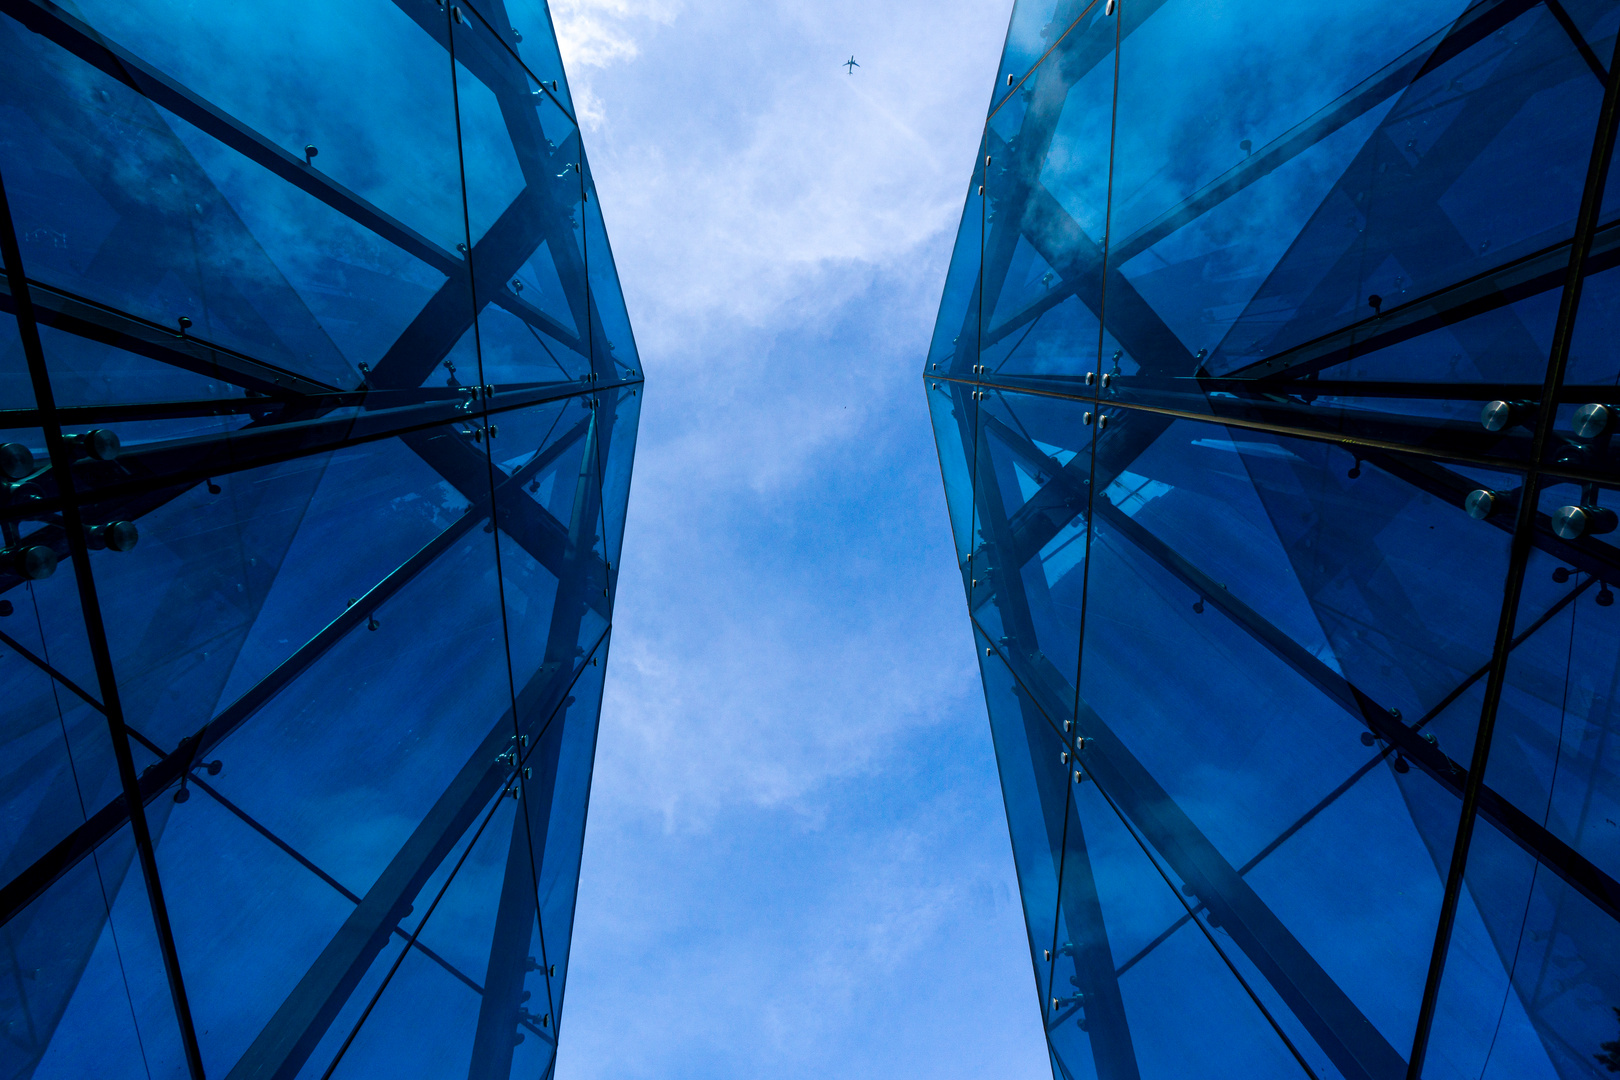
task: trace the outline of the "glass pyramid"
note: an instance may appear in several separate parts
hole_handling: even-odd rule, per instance
[[[1620,583],[1620,346],[1620,181],[1609,168],[1620,110],[1619,7],[1601,0],[1246,4],[1189,0],[1017,0],[923,374],[991,722],[1054,1077],[1574,1078],[1620,1070]]]
[[[150,0],[21,0],[0,5],[0,528],[0,1078],[539,1078],[553,1069],[642,373],[544,0],[353,0],[196,4]]]

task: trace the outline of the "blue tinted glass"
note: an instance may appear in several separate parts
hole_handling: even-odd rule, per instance
[[[0,345],[0,685],[7,695],[0,783],[0,922],[7,1075],[141,1077],[262,1075],[403,1074],[541,1075],[555,1045],[640,398],[640,366],[544,4],[343,2],[333,9],[258,3],[210,10],[154,0],[134,4],[28,5],[0,16],[0,177],[8,210]]]
[[[13,1030],[28,1030],[30,1047],[7,1063],[28,1075],[30,1059],[39,1063],[31,1075],[59,1079],[102,1074],[122,1080],[186,1075],[186,1064],[148,900],[130,831],[126,826],[58,879],[37,901],[5,924],[9,958],[18,972],[13,984],[28,988],[7,1020],[20,1021]],[[153,834],[162,834],[165,817],[160,807],[150,816]]]
[[[1094,367],[1105,287],[1103,251],[1106,239],[1116,20],[1094,3],[987,123],[982,170],[985,191],[980,299],[980,363],[987,374],[1069,373]]]
[[[573,115],[573,106],[549,9],[544,0],[470,0],[470,10],[516,53],[525,67],[567,114]]]
[[[195,371],[242,368],[256,390],[284,371],[325,387],[353,388],[359,364],[373,365],[459,261],[452,251],[459,236],[427,238],[323,171],[341,167],[343,148],[329,140],[322,170],[303,163],[306,140],[276,146],[172,93],[150,99],[67,50],[12,26],[0,32],[0,45],[19,78],[6,82],[15,99],[3,115],[14,154],[7,164],[8,191],[31,275],[41,283],[41,318],[69,332],[111,343],[129,335],[144,341],[143,353]],[[453,122],[446,116],[441,139],[453,166]],[[106,143],[121,147],[118,159],[93,149]],[[414,141],[429,137],[430,124],[409,134]],[[170,25],[158,40],[179,43]],[[250,18],[231,33],[255,31]],[[212,64],[216,76],[232,68]]]
[[[591,343],[594,369],[598,379],[634,378],[639,374],[640,361],[636,351],[596,190],[587,162],[585,166],[585,197],[580,212],[584,222],[583,245],[589,284],[593,323]]]
[[[510,1056],[521,1017],[498,1016],[490,978],[510,970],[520,979],[530,960],[525,952],[532,913],[532,876],[518,802],[503,791],[489,806],[482,808],[468,845],[458,850],[442,876],[430,882],[419,911],[404,922],[414,940],[368,1001],[371,1006],[333,1072],[334,1077],[363,1077],[381,1073],[424,1078],[463,1073],[476,1066],[485,1075],[505,1077],[510,1067],[499,1055]],[[521,991],[507,993],[514,1003]]]
[[[1619,944],[1613,907],[1598,906],[1547,862],[1540,862],[1491,824],[1481,820],[1470,851],[1458,922],[1441,989],[1430,1058],[1432,1074],[1439,1077],[1540,1078],[1607,1075],[1620,1028],[1612,1003],[1620,999],[1614,959]]]
[[[1319,1075],[1398,1076],[1433,1035],[1427,1075],[1480,1075],[1492,1039],[1513,1050],[1491,1075],[1535,1075],[1525,1048],[1573,1037],[1573,1013],[1541,1020],[1530,1002],[1481,1035],[1480,994],[1501,967],[1475,880],[1447,891],[1465,793],[1478,789],[1477,820],[1600,909],[1619,893],[1601,808],[1613,801],[1606,753],[1609,581],[1620,580],[1614,497],[1613,216],[1620,186],[1588,170],[1618,23],[1611,4],[1501,5],[1439,0],[1402,6],[1122,2],[1015,6],[923,376],[991,717],[1045,1016],[1072,1014],[1048,1032],[1055,1076],[1146,1074],[1144,1041],[1173,1075],[1220,1070],[1204,1050],[1151,1027],[1160,1002],[1130,992],[1146,964],[1164,994],[1194,960],[1162,958],[1195,929],[1267,1019],[1256,1036]],[[1083,804],[1092,790],[1186,904],[1118,955],[1108,898],[1126,869],[1104,858]],[[1055,758],[1069,769],[1076,821],[1015,762]],[[1565,301],[1571,251],[1591,241],[1579,314]],[[1538,432],[1549,358],[1563,363],[1549,427]],[[1559,1075],[1584,1075],[1599,1049],[1593,1048],[1550,1058]],[[1580,957],[1598,987],[1617,966],[1595,944]],[[1462,959],[1455,979],[1430,963],[1437,944]],[[1062,853],[1054,880],[1030,852]],[[1511,634],[1497,634],[1505,605],[1518,605]],[[1476,748],[1482,718],[1496,723],[1494,742]],[[1525,489],[1536,491],[1538,513],[1520,518]],[[1489,771],[1470,776],[1476,753],[1490,749]],[[1093,1007],[1114,1036],[1091,1035]]]
[[[29,371],[15,319],[10,313],[0,312],[0,407],[7,409],[28,409],[34,407],[35,401]],[[34,446],[41,446],[43,442],[36,442]]]
[[[546,86],[542,86],[481,18],[454,24],[458,60],[457,79],[462,151],[466,159],[473,270],[479,306],[479,348],[486,382],[577,381],[590,373],[590,324],[587,312],[586,258],[573,227],[581,202],[580,142],[577,129]]]

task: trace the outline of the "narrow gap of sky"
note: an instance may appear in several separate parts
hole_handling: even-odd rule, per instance
[[[562,1080],[698,1077],[1045,1077],[1049,1075],[995,767],[922,392],[921,369],[1009,15],[1007,0],[836,0],[812,5],[764,0],[558,0],[552,7],[647,379],[583,867],[557,1076]]]

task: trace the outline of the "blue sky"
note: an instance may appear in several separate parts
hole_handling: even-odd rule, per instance
[[[1010,8],[1005,2],[785,3],[756,0],[560,0],[553,9],[648,381],[587,836],[558,1078],[896,1076],[1031,1078],[1049,1076],[983,704],[919,377]],[[851,77],[838,65],[853,53],[861,65]]]

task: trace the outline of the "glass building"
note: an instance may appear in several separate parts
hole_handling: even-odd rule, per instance
[[[0,1078],[544,1078],[553,1068],[642,375],[545,0],[260,0],[199,4],[151,0],[0,0],[0,529]]]
[[[1014,8],[924,375],[988,707],[1054,1077],[1572,1078],[1620,1072],[1620,482],[1620,181],[1614,169],[1620,7],[1606,0],[1415,0],[1403,4],[1165,0],[1020,0]]]

